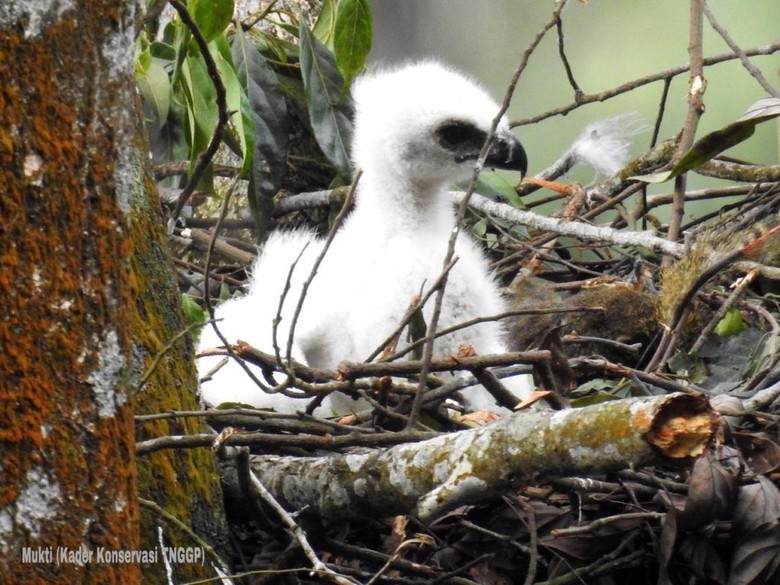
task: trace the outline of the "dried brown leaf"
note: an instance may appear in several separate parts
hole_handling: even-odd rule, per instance
[[[737,502],[733,517],[733,525],[734,535],[738,540],[754,532],[761,526],[780,522],[780,491],[769,479],[759,476],[757,482],[753,484],[742,486],[739,491]]]
[[[761,434],[734,432],[733,436],[747,464],[755,473],[760,474],[771,472],[780,466],[780,447],[774,442]]]
[[[726,585],[761,585],[780,582],[780,525],[774,523],[773,525],[765,526],[744,538],[737,546],[732,557],[729,578]]]
[[[688,497],[685,508],[679,518],[681,528],[690,529],[710,523],[725,516],[731,511],[736,500],[738,487],[736,475],[724,466],[711,451],[695,461],[689,483]]]
[[[722,585],[726,583],[726,571],[723,563],[711,539],[700,534],[686,537],[679,545],[678,551],[696,577],[707,583]]]

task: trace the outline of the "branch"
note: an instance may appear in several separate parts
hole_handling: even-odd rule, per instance
[[[539,351],[513,352],[458,358],[453,356],[445,358],[429,360],[428,372],[446,372],[454,370],[471,370],[489,367],[508,366],[520,363],[535,363],[552,359],[551,352],[544,350]],[[339,379],[352,380],[366,376],[396,376],[415,375],[421,373],[422,361],[410,361],[367,363],[342,362],[338,367]]]
[[[661,253],[680,258],[685,254],[683,245],[657,237],[650,231],[639,232],[620,230],[573,221],[568,221],[547,217],[528,211],[520,210],[508,205],[496,202],[482,196],[474,194],[469,205],[476,209],[502,219],[537,229],[552,232],[561,235],[572,236],[586,241],[603,242],[608,242],[615,245],[647,247]],[[452,192],[452,196],[458,201],[464,196],[459,192]]]
[[[743,66],[756,80],[767,93],[775,97],[780,98],[780,92],[768,82],[759,69],[754,65],[750,61],[744,50],[741,49],[731,37],[726,29],[717,20],[704,0],[704,13],[713,29],[721,36],[726,43],[739,58]]]
[[[438,432],[408,431],[407,432],[361,433],[352,433],[338,436],[305,434],[289,435],[276,432],[263,433],[259,432],[240,432],[232,434],[221,442],[224,446],[241,447],[245,446],[271,448],[288,448],[328,450],[333,451],[351,447],[371,447],[395,445],[422,441],[438,436]],[[140,456],[167,449],[212,448],[218,436],[211,433],[193,435],[173,435],[154,438],[136,443],[136,455]]]
[[[533,124],[555,116],[565,115],[581,106],[592,103],[605,101],[614,97],[634,90],[647,84],[672,78],[689,71],[691,65],[685,64],[667,70],[636,79],[611,89],[595,94],[584,94],[572,103],[531,117],[512,122],[511,126],[515,127]],[[780,51],[780,41],[774,43],[750,49],[744,51],[745,56],[770,55]],[[731,52],[703,59],[704,67],[739,58],[735,53]]]
[[[617,400],[594,406],[557,412],[528,412],[511,414],[488,426],[445,435],[413,445],[400,445],[389,449],[316,458],[261,456],[253,458],[252,469],[274,497],[290,509],[306,510],[332,520],[353,516],[386,516],[414,513],[425,523],[458,506],[477,502],[508,488],[515,482],[536,480],[541,476],[596,474],[702,454],[718,426],[720,420],[702,396],[673,394],[658,397]]]
[[[703,18],[704,0],[690,0],[690,23],[689,42],[690,76],[688,91],[688,110],[687,115],[675,156],[675,160],[681,158],[692,146],[700,117],[704,112],[703,95],[706,89],[706,81],[703,74]],[[687,173],[683,173],[675,177],[674,194],[667,235],[667,240],[675,242],[679,240],[681,233],[681,226],[684,209]],[[665,264],[669,263],[670,259],[666,257]]]

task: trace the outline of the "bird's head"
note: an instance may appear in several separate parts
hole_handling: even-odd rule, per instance
[[[500,108],[481,86],[471,79],[436,62],[424,62],[408,65],[398,69],[367,74],[356,81],[352,91],[356,106],[352,156],[355,166],[363,169],[366,174],[389,174],[418,187],[435,189],[468,178],[473,171],[494,119]],[[510,130],[507,119],[503,118],[498,125],[485,165],[490,167],[526,172],[527,163],[525,150]]]

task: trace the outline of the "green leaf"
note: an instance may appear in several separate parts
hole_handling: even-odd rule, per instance
[[[333,35],[336,24],[336,11],[333,0],[324,0],[321,7],[319,16],[316,23],[312,29],[312,33],[329,49],[333,52]]]
[[[487,231],[487,223],[483,220],[478,220],[472,228],[472,232],[476,238],[481,239],[484,237]]]
[[[369,0],[339,0],[337,7],[333,43],[333,48],[338,66],[345,80],[345,88],[349,88],[354,77],[361,73],[363,69],[372,44],[372,14]]]
[[[738,334],[750,328],[744,320],[740,311],[736,309],[729,309],[716,326],[714,331],[718,336],[725,337]]]
[[[189,6],[189,11],[196,23],[207,43],[212,40],[225,30],[232,20],[234,11],[234,0],[193,0]]]
[[[336,168],[340,176],[346,178],[352,173],[349,155],[352,129],[353,106],[350,95],[344,92],[344,81],[335,62],[334,56],[311,33],[305,25],[300,25],[300,62],[310,120],[315,137],[324,154]]]
[[[134,57],[134,67],[136,76],[144,75],[147,71],[152,62],[152,55],[150,45],[145,31],[141,31],[136,42]]]
[[[649,183],[659,183],[667,181],[704,164],[725,150],[734,146],[746,140],[754,134],[756,125],[767,120],[780,116],[780,98],[764,98],[751,105],[745,113],[735,122],[721,129],[706,135],[696,142],[682,157],[671,170],[664,172],[631,177],[633,179]]]
[[[145,102],[153,108],[156,116],[158,125],[161,126],[165,124],[170,110],[172,92],[169,78],[164,68],[157,60],[151,62],[144,74],[137,76],[137,81],[139,89]]]
[[[512,184],[500,173],[493,171],[483,171],[479,175],[475,189],[476,192],[494,200],[504,200],[510,202],[514,207],[524,209],[525,205]],[[463,188],[467,188],[467,183]]]
[[[242,112],[252,127],[253,133],[251,140],[253,150],[250,158],[252,173],[250,179],[249,200],[258,228],[262,230],[269,220],[273,205],[273,197],[280,188],[286,167],[286,158],[289,139],[287,106],[277,76],[261,53],[252,45],[241,31],[237,30],[232,40],[231,50],[239,81],[247,98],[242,102]]]
[[[205,323],[206,319],[206,313],[202,307],[189,295],[185,293],[182,293],[181,298],[181,304],[182,310],[189,324]],[[197,328],[193,330],[193,338],[196,342],[200,334],[201,328]]]

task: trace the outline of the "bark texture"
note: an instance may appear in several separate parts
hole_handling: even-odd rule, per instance
[[[60,2],[34,0],[30,2],[5,2],[0,8],[0,218],[0,456],[0,569],[4,583],[133,583],[139,580],[139,567],[133,564],[22,563],[25,547],[31,551],[138,548],[138,517],[131,394],[134,384],[130,318],[136,286],[130,271],[130,196],[133,172],[129,155],[136,127],[127,104],[134,102],[132,56],[137,4],[133,2],[90,1]]]
[[[118,3],[101,0],[36,1],[0,3],[0,233],[0,426],[0,581],[12,583],[169,583],[160,546],[200,546],[163,514],[138,509],[137,491],[218,549],[227,540],[220,491],[214,460],[208,450],[157,453],[136,463],[132,404],[141,412],[197,408],[197,386],[190,340],[185,336],[168,348],[169,343],[184,327],[155,186],[148,172],[148,148],[140,119],[131,59],[141,6],[134,0]],[[141,437],[204,431],[195,420],[182,423],[161,420],[137,429]],[[156,562],[101,563],[95,553],[101,547],[108,551],[158,551]],[[175,561],[170,567],[177,583],[215,575],[208,556],[204,565]],[[56,562],[58,551],[93,551],[91,562]],[[164,355],[138,393],[139,381],[164,349]]]
[[[174,340],[187,326],[180,308],[180,294],[177,288],[158,197],[150,175],[141,173],[144,181],[132,203],[132,273],[138,287],[133,316],[133,354],[144,372],[152,372],[135,398],[135,414],[147,414],[200,408],[197,396],[198,383],[194,362],[194,351],[189,334]],[[227,543],[227,531],[218,472],[211,449],[185,449],[160,451],[138,458],[139,496],[153,501],[163,510],[180,521],[224,556]],[[159,529],[163,530],[165,546],[200,547],[199,543],[161,515],[143,506],[141,510],[141,550],[159,548]],[[137,439],[141,441],[168,435],[196,435],[209,432],[201,418],[186,418],[149,421],[137,426]],[[204,567],[197,563],[177,563],[173,565],[175,583],[215,577],[213,557],[207,556]],[[165,564],[160,562],[143,566],[143,583],[168,583]],[[139,132],[135,168],[142,170],[147,168],[149,150]]]
[[[621,400],[584,408],[555,411],[515,413],[485,427],[441,436],[423,442],[353,454],[314,458],[262,456],[252,458],[251,469],[276,498],[290,509],[305,510],[331,520],[358,515],[386,516],[413,513],[426,522],[457,506],[475,503],[510,487],[513,482],[538,480],[545,477],[607,472],[658,462],[697,456],[703,452],[718,425],[718,418],[703,397],[679,394]]]

